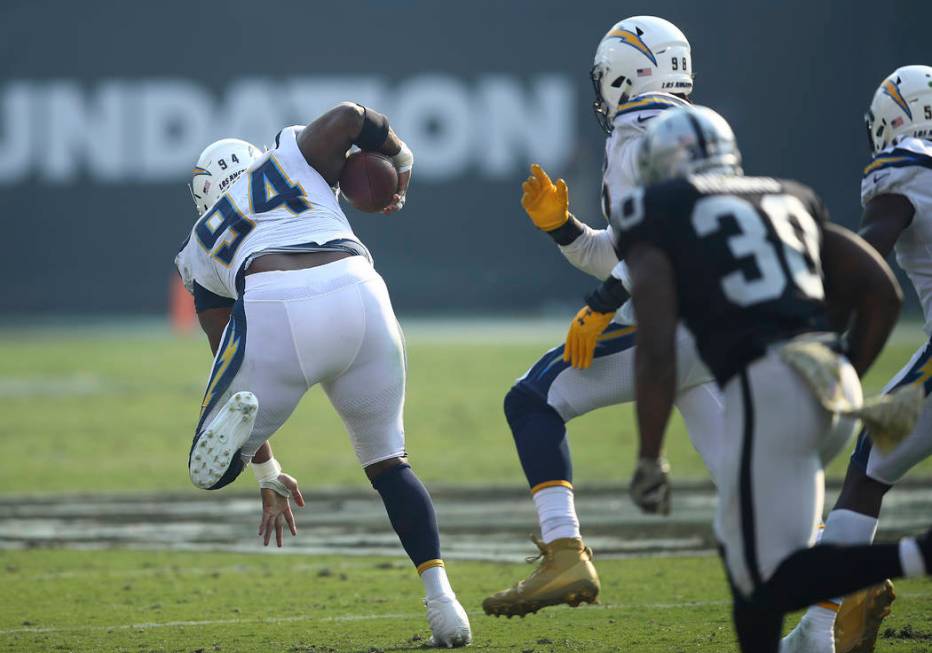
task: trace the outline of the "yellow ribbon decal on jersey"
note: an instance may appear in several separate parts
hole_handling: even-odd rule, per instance
[[[903,97],[897,84],[892,79],[888,79],[883,84],[883,92],[895,102],[906,114],[911,121],[912,119],[912,113],[907,103]]]
[[[909,161],[911,157],[903,156],[887,156],[883,157],[878,157],[867,166],[865,168],[863,174],[866,175],[888,165]]]
[[[238,336],[233,335],[220,357],[219,361],[219,365],[215,370],[201,406],[201,414],[212,401],[214,392],[219,381],[227,370],[239,348],[240,340]]]
[[[657,95],[650,94],[639,96],[641,98],[618,104],[617,113],[619,114],[639,109],[652,108],[664,108],[655,105],[681,106],[687,103]]]
[[[634,48],[646,56],[655,67],[658,64],[655,56],[648,46],[644,42],[639,35],[625,29],[616,29],[608,33],[605,38],[617,38],[622,42]]]

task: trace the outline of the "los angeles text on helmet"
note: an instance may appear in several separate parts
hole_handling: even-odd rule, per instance
[[[221,137],[235,137],[268,146],[282,126],[305,123],[338,102],[347,99],[373,105],[390,116],[392,124],[416,152],[419,181],[446,181],[471,172],[494,179],[520,174],[532,160],[552,169],[565,165],[575,146],[579,102],[575,87],[567,75],[543,74],[526,79],[515,76],[491,74],[465,79],[445,74],[425,74],[394,81],[377,76],[321,76],[289,78],[254,77],[235,79],[218,92],[190,79],[102,80],[88,85],[72,80],[37,81],[23,80],[0,84],[0,186],[32,179],[49,184],[66,184],[89,180],[98,183],[183,181],[189,176],[191,162],[206,144]]]

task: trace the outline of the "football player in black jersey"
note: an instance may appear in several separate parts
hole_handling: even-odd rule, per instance
[[[636,347],[636,407],[640,438],[639,463],[630,487],[633,500],[649,512],[669,493],[668,468],[660,453],[672,406],[676,368],[675,328],[680,318],[694,334],[700,354],[722,388],[725,404],[725,438],[715,527],[734,597],[734,621],[742,652],[778,653],[784,614],[895,577],[932,573],[932,532],[892,544],[811,547],[823,504],[823,467],[852,436],[862,405],[860,378],[878,356],[898,316],[902,294],[890,270],[873,249],[848,230],[829,223],[826,209],[812,190],[796,182],[743,176],[740,154],[727,121],[708,108],[690,107],[666,111],[648,130],[638,158],[643,187],[612,203],[611,218],[619,256],[626,260],[632,280],[630,289],[639,323]],[[591,361],[589,315],[614,311],[626,292],[610,279],[587,299],[587,306],[574,321],[567,338],[566,357],[576,366]],[[848,326],[846,346],[830,331]]]

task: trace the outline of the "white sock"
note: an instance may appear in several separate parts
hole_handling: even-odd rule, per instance
[[[837,609],[832,609],[818,605],[812,605],[808,609],[799,625],[803,625],[804,621],[809,628],[822,633],[830,637],[834,637],[834,626],[837,614]]]
[[[899,556],[904,575],[908,578],[925,576],[927,572],[921,551],[914,537],[905,537],[900,540],[899,545]]]
[[[561,538],[576,538],[580,537],[579,521],[575,511],[573,490],[563,486],[557,486],[541,489],[532,496],[537,510],[542,539],[545,544]]]
[[[830,512],[826,520],[820,543],[825,544],[868,544],[872,542],[876,533],[878,523],[878,519],[849,510],[837,509]]]
[[[825,522],[825,526],[817,537],[817,544],[864,544],[872,542],[876,533],[878,521],[876,518],[861,514],[850,510],[837,509],[830,512]],[[809,607],[802,620],[818,630],[826,629],[832,633],[837,612],[821,605],[814,605]],[[840,606],[842,602],[842,597],[827,601]]]
[[[434,566],[423,571],[420,575],[422,581],[425,589],[425,594],[428,599],[435,599],[443,596],[452,597],[456,596],[450,584],[444,566]]]

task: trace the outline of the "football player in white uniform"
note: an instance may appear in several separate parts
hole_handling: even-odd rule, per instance
[[[464,646],[472,640],[469,622],[448,581],[441,556],[436,518],[430,496],[407,463],[402,418],[405,384],[403,338],[384,283],[342,211],[335,189],[351,146],[391,156],[399,173],[399,189],[386,213],[402,207],[414,156],[389,126],[387,118],[371,108],[344,102],[306,126],[285,127],[276,137],[274,148],[263,154],[243,141],[224,140],[207,147],[195,169],[192,190],[200,215],[175,262],[186,285],[194,295],[197,312],[216,355],[188,460],[192,482],[202,489],[218,489],[233,481],[250,461],[261,488],[263,515],[260,530],[268,544],[273,528],[280,547],[285,522],[296,533],[288,497],[303,503],[295,480],[281,472],[267,441],[278,430],[310,387],[320,383],[345,424],[360,464],[381,496],[392,525],[425,585],[428,620],[435,646]]]
[[[864,208],[860,235],[885,257],[895,250],[897,262],[910,279],[922,304],[926,333],[932,338],[932,67],[915,65],[901,67],[880,83],[865,118],[874,157],[865,169],[860,191]],[[926,397],[925,408],[911,435],[892,452],[884,453],[873,446],[868,431],[861,432],[838,500],[826,520],[820,542],[835,544],[871,543],[875,535],[883,496],[911,468],[932,453],[932,340],[919,347],[914,356],[887,385],[886,392],[911,384],[922,388]],[[890,581],[846,598],[812,606],[794,631],[783,642],[785,653],[865,653],[873,650],[880,624],[889,611],[894,595]]]
[[[527,579],[486,599],[482,604],[487,615],[523,615],[549,605],[594,602],[600,590],[599,578],[591,561],[592,553],[583,542],[574,505],[571,465],[565,423],[598,408],[634,401],[634,315],[629,302],[620,311],[582,312],[576,317],[581,333],[590,340],[590,356],[578,369],[570,365],[562,345],[549,351],[516,382],[504,399],[504,409],[536,508],[541,536],[535,540],[543,562]],[[675,25],[659,17],[641,16],[621,20],[608,31],[598,45],[591,74],[596,96],[594,108],[599,123],[607,133],[602,194],[605,217],[612,199],[638,185],[636,161],[637,150],[649,122],[669,108],[687,105],[693,84],[691,48],[684,34]],[[614,250],[611,226],[595,231],[568,212],[568,190],[563,179],[554,183],[537,164],[523,187],[522,205],[535,226],[552,237],[570,264],[602,280],[611,279],[609,296],[603,303],[626,297],[627,273]],[[679,345],[677,407],[682,414],[693,443],[714,477],[722,428],[722,400],[710,373],[699,359],[688,331],[678,330]],[[669,495],[659,493],[651,510],[662,513],[669,511]],[[598,298],[589,298],[598,307]]]

